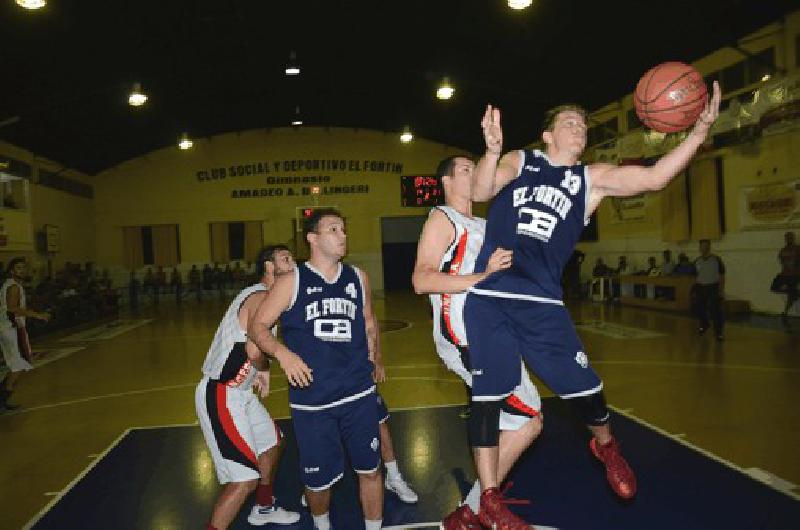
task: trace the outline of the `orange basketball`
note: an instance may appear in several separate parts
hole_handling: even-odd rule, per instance
[[[703,76],[691,66],[680,62],[665,62],[654,67],[644,74],[638,83],[634,95],[634,102],[637,114],[644,125],[657,131],[667,133],[682,131],[695,123],[706,104],[707,90]]]

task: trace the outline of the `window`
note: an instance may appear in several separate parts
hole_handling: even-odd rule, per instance
[[[795,62],[796,66],[800,67],[800,33],[798,33],[795,37]]]
[[[590,146],[594,145],[616,138],[618,130],[618,121],[616,117],[589,128],[587,132],[587,145]]]
[[[154,259],[153,238],[152,227],[146,226],[141,228],[141,240],[143,261],[144,265],[153,265],[155,260]]]
[[[123,262],[128,269],[135,270],[145,265],[166,266],[174,266],[180,263],[180,256],[179,229],[177,224],[169,225],[135,226],[122,227],[123,243]]]
[[[642,124],[639,119],[635,108],[631,108],[631,109],[627,111],[626,119],[627,123],[627,130],[631,131],[638,128],[642,126]]]
[[[230,260],[243,260],[245,257],[245,222],[232,222],[228,224],[228,235],[229,257]]]
[[[745,61],[741,61],[724,69],[720,72],[721,76],[721,87],[724,92],[732,92],[740,89],[744,87],[746,83],[746,73]]]
[[[772,74],[775,70],[775,51],[772,47],[754,54],[746,60],[747,68],[747,84],[751,84],[761,82],[763,76]]]

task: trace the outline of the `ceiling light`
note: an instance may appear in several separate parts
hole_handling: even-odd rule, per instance
[[[143,105],[147,101],[148,97],[142,91],[140,83],[134,83],[133,88],[130,94],[128,99],[129,105],[137,107]]]
[[[771,77],[771,75],[769,74],[765,74],[761,77],[761,81],[763,82],[767,82]]]
[[[447,77],[445,77],[436,92],[436,97],[441,100],[448,100],[453,96],[455,89],[451,86]]]
[[[299,106],[296,106],[295,109],[294,117],[291,123],[292,126],[299,126],[303,124],[302,118],[301,118]]]
[[[43,8],[46,4],[46,0],[16,0],[16,4],[26,9],[33,10]]]
[[[297,61],[295,52],[291,50],[290,54],[290,58],[285,71],[286,75],[300,75],[300,67]]]
[[[189,138],[188,133],[184,132],[181,136],[178,143],[178,147],[182,150],[186,150],[190,149],[193,145],[193,141]]]
[[[401,135],[400,136],[400,141],[403,143],[408,143],[412,141],[413,139],[413,135],[411,131],[410,126],[406,125]]]
[[[510,8],[517,10],[521,10],[527,8],[532,4],[532,0],[508,0],[508,4]]]

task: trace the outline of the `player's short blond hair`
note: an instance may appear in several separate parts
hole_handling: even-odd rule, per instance
[[[552,131],[557,118],[560,113],[568,111],[572,111],[580,114],[585,122],[588,122],[588,113],[585,108],[577,104],[571,103],[560,105],[550,109],[545,112],[543,123],[543,131]]]

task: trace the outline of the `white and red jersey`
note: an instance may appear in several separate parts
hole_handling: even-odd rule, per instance
[[[19,304],[19,308],[26,308],[26,298],[25,291],[22,285],[11,277],[4,282],[0,288],[0,328],[25,327],[27,319],[23,316],[14,316],[9,313],[7,302],[8,290],[14,285],[18,286],[20,295]]]
[[[257,371],[248,358],[245,349],[247,338],[246,331],[239,322],[239,312],[243,304],[248,297],[258,292],[267,291],[266,285],[259,283],[243,289],[231,303],[219,325],[203,365],[202,371],[209,379],[240,389],[249,390],[256,376]]]
[[[463,312],[467,291],[461,293],[431,294],[430,299],[433,310],[433,334],[437,352],[447,366],[471,385],[471,375],[468,368],[467,339],[464,323]],[[440,206],[435,208],[444,213],[453,225],[455,237],[445,252],[439,265],[439,271],[451,275],[464,275],[473,273],[475,263],[484,239],[486,221],[478,217],[468,217],[448,206]]]

